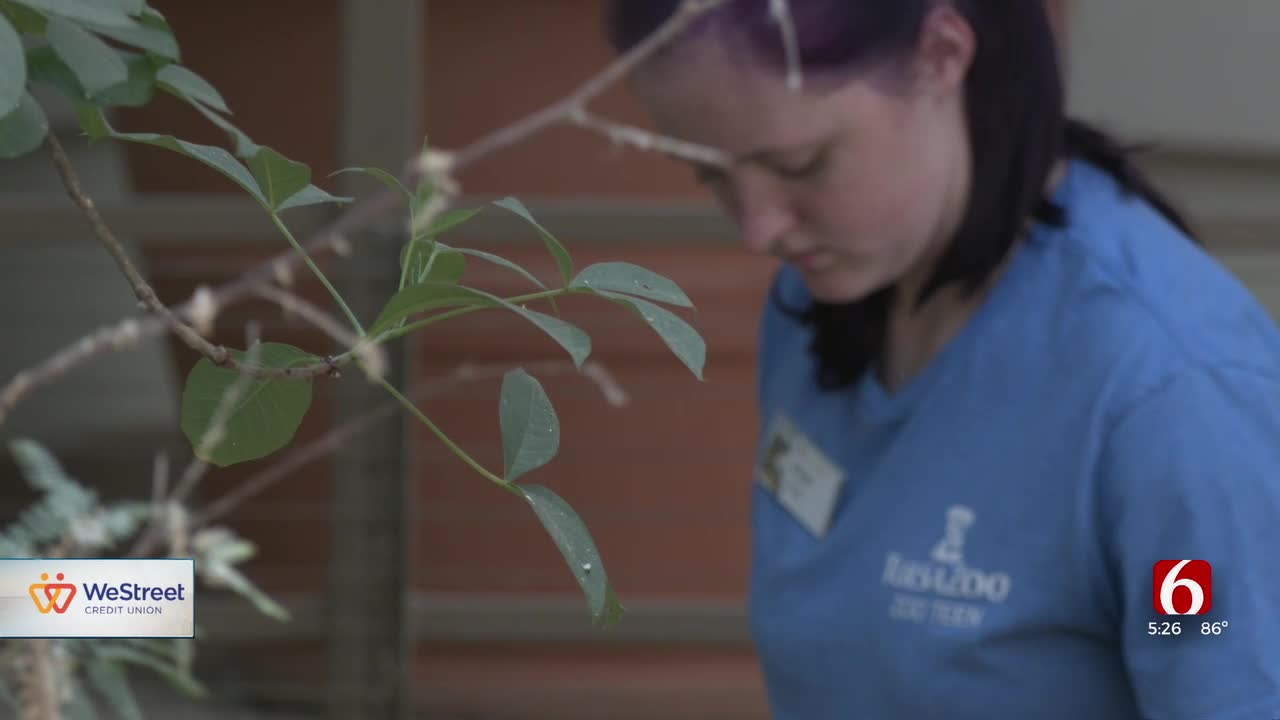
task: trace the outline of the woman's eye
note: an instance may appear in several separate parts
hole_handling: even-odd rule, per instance
[[[709,167],[696,167],[694,173],[695,180],[698,184],[705,185],[713,185],[718,184],[724,180],[724,174],[720,169]]]
[[[816,153],[810,158],[801,163],[785,164],[781,163],[775,164],[774,171],[780,176],[789,179],[803,179],[811,176],[820,171],[825,161],[827,153],[822,151]]]

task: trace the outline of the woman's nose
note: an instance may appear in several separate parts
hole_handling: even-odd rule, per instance
[[[780,240],[791,228],[794,223],[794,216],[784,199],[767,193],[757,193],[739,198],[739,221],[743,244],[752,252],[767,254],[776,251]]]

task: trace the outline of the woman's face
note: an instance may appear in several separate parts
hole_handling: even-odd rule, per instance
[[[931,14],[915,59],[891,77],[881,74],[838,79],[807,77],[803,91],[789,90],[782,75],[734,57],[711,34],[677,47],[637,71],[633,84],[660,133],[721,149],[732,159],[729,168],[700,167],[696,170],[734,221],[747,248],[778,257],[801,270],[811,293],[819,300],[837,302],[856,300],[884,287],[905,282],[912,291],[922,283],[932,261],[961,220],[968,192],[969,156],[964,117],[963,81],[973,50],[967,23],[944,7]]]

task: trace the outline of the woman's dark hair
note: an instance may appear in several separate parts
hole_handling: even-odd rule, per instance
[[[1064,154],[1084,159],[1112,175],[1124,188],[1148,201],[1188,235],[1192,233],[1176,212],[1129,161],[1128,152],[1100,131],[1066,116],[1058,48],[1043,0],[789,0],[803,72],[851,72],[909,57],[916,48],[926,15],[941,2],[950,2],[974,28],[977,48],[966,84],[968,129],[974,162],[970,204],[956,234],[917,301],[917,306],[943,286],[958,284],[967,294],[978,290],[1000,263],[1032,220],[1061,227],[1068,221],[1065,211],[1043,196],[1054,162]],[[818,359],[818,384],[830,390],[855,382],[881,356],[894,289],[888,287],[856,302],[834,304],[817,302],[806,308],[787,310],[815,327],[812,349]],[[686,31],[693,35],[715,26],[753,58],[781,72],[786,68],[786,49],[777,24],[772,19],[769,0],[729,0]],[[626,51],[658,28],[677,10],[681,0],[610,0],[607,32],[616,50]]]

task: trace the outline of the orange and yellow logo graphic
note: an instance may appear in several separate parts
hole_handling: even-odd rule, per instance
[[[32,583],[29,587],[29,594],[41,614],[47,614],[51,611],[64,615],[76,593],[77,589],[74,584],[64,582],[64,573],[58,573],[55,578],[60,582],[52,583],[47,582],[49,578],[48,573],[41,573],[41,583]]]

